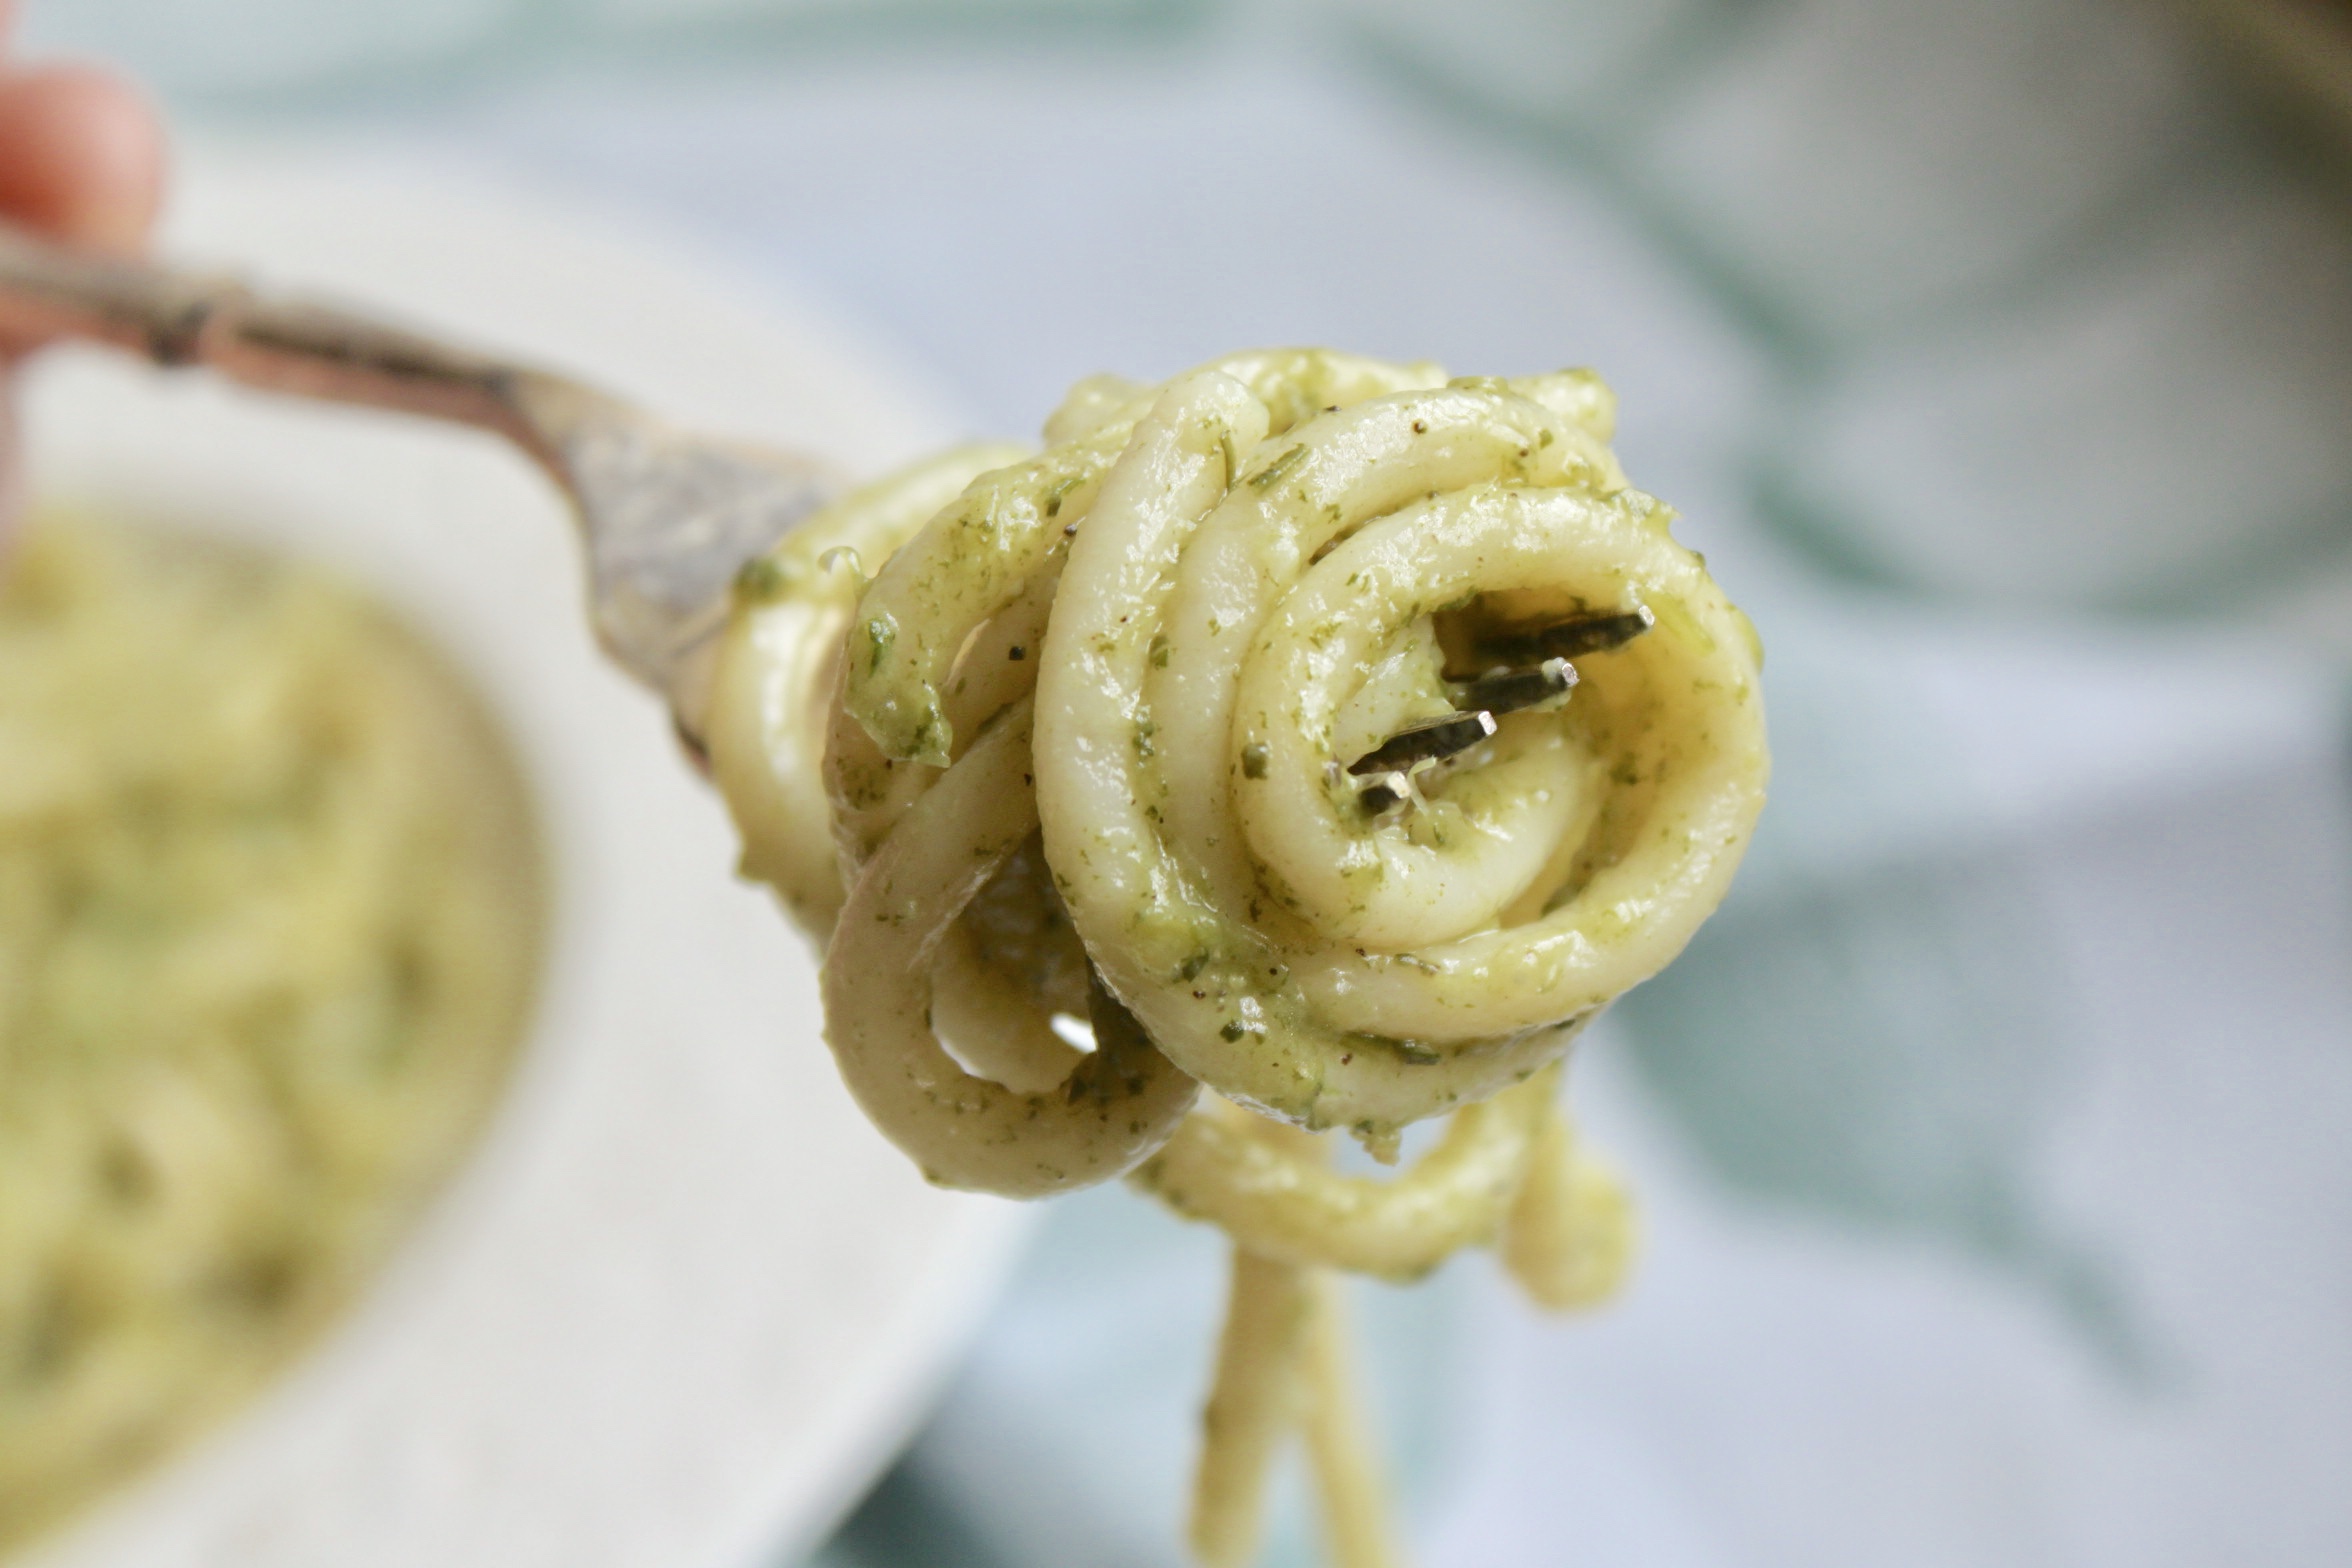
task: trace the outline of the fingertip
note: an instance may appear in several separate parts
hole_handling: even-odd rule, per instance
[[[142,247],[160,206],[164,180],[164,149],[160,121],[145,96],[128,82],[96,67],[66,64],[42,67],[0,77],[0,213],[73,244],[113,251],[131,251]]]

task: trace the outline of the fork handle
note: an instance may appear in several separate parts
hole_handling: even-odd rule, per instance
[[[271,299],[235,280],[70,249],[0,223],[0,340],[30,346],[68,337],[104,344],[168,367],[201,365],[247,385],[296,396],[393,410],[488,429],[515,442],[545,465],[556,459],[537,409],[551,399],[570,401],[594,396],[550,374],[473,352],[341,308],[295,299]]]

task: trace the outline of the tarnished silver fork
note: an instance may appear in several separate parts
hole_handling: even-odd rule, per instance
[[[487,430],[506,438],[542,468],[571,501],[589,565],[589,615],[601,645],[618,664],[666,698],[689,746],[698,746],[709,649],[725,617],[728,586],[739,569],[838,491],[837,476],[816,457],[701,438],[568,377],[452,344],[344,307],[257,293],[236,280],[75,252],[0,226],[0,342],[27,344],[70,338],[108,345],[166,367],[200,366],[245,385],[283,394],[402,412]]]

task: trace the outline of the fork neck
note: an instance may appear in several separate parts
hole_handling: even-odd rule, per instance
[[[397,411],[482,428],[509,439],[562,481],[560,442],[569,422],[591,413],[601,397],[551,374],[455,347],[351,311],[311,302],[268,298],[231,279],[76,251],[0,224],[0,341],[27,347],[68,337],[106,344],[166,367],[202,365],[250,386],[287,394]]]

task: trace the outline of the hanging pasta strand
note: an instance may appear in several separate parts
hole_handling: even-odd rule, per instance
[[[1233,1248],[1229,1302],[1210,1391],[1203,1413],[1203,1441],[1196,1472],[1188,1540],[1205,1568],[1241,1568],[1255,1558],[1263,1532],[1268,1484],[1284,1438],[1296,1429],[1311,1396],[1305,1380],[1305,1350],[1316,1308],[1306,1268],[1261,1257],[1236,1244]]]
[[[1240,1568],[1256,1555],[1270,1474],[1288,1436],[1303,1439],[1326,1537],[1337,1568],[1403,1568],[1352,1374],[1343,1281],[1328,1268],[1259,1254],[1238,1238],[1234,1245],[1230,1299],[1212,1387],[1203,1418],[1203,1444],[1196,1477],[1190,1537],[1197,1557],[1210,1568]],[[1267,1122],[1250,1129],[1245,1113],[1230,1110],[1201,1119],[1237,1122],[1244,1135],[1262,1138],[1303,1171],[1323,1166],[1327,1152],[1315,1136]]]
[[[1578,1148],[1567,1118],[1553,1105],[1538,1128],[1523,1181],[1507,1213],[1498,1249],[1502,1262],[1533,1303],[1553,1311],[1572,1311],[1599,1305],[1615,1293],[1630,1270],[1638,1239],[1631,1199],[1613,1170]]]
[[[708,731],[713,769],[745,840],[744,860],[825,949],[826,1037],[859,1104],[936,1182],[1033,1197],[1118,1177],[1234,1239],[1233,1293],[1209,1404],[1191,1537],[1200,1558],[1224,1568],[1255,1554],[1268,1465],[1290,1434],[1304,1439],[1335,1561],[1356,1568],[1398,1563],[1346,1363],[1342,1273],[1411,1281],[1465,1248],[1490,1247],[1539,1305],[1582,1308],[1614,1291],[1633,1250],[1632,1212],[1615,1177],[1582,1150],[1559,1104],[1561,1065],[1574,1039],[1612,999],[1669,963],[1724,894],[1761,805],[1767,770],[1755,635],[1610,452],[1615,400],[1591,373],[1449,381],[1436,369],[1303,348],[1230,355],[1154,387],[1100,376],[1073,390],[1036,453],[967,448],[848,497],[745,572],[719,659]],[[1410,1125],[1445,1119],[1425,1153],[1386,1177],[1334,1171],[1316,1134],[1343,1130],[1391,1164]]]
[[[1404,1568],[1405,1560],[1391,1520],[1384,1483],[1353,1363],[1344,1279],[1326,1270],[1313,1270],[1308,1278],[1311,1319],[1304,1349],[1307,1395],[1304,1433],[1329,1553],[1335,1568]]]

